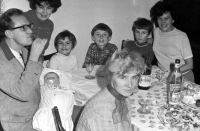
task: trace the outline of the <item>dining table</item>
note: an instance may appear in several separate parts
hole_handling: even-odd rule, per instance
[[[100,66],[95,66],[93,70],[90,74],[91,75],[96,77],[93,79],[86,79],[85,77],[89,75],[89,73],[85,70],[87,69],[83,68],[77,69],[71,72],[70,73],[72,77],[71,79],[72,81],[72,87],[74,91],[76,91],[80,92],[84,95],[86,99],[79,100],[83,103],[78,106],[84,106],[84,105],[89,99],[103,88],[106,87],[106,83],[104,78],[102,77],[98,77],[96,76],[96,72],[99,67]]]
[[[167,83],[166,79],[169,73],[168,72],[164,72],[163,71],[161,79],[158,79],[155,75],[156,72],[162,72],[157,66],[153,66],[152,69],[152,73],[151,88],[148,90],[139,90],[135,93],[130,96],[131,114],[131,122],[134,126],[136,131],[175,131],[170,127],[165,125],[161,119],[159,118],[160,108],[166,105],[167,99]],[[72,76],[72,81],[74,90],[77,90],[81,92],[85,95],[87,99],[83,100],[81,106],[85,106],[84,105],[89,99],[103,88],[106,87],[106,82],[104,78],[102,77],[98,77],[95,75],[97,69],[94,69],[91,74],[92,75],[96,76],[96,78],[90,80],[85,78],[85,76],[89,74],[88,73],[85,68],[83,68],[74,71],[70,73]],[[140,99],[144,100],[148,100],[150,104],[148,106],[150,113],[142,114],[137,110],[141,108],[141,104],[139,102]],[[194,83],[192,84],[194,84],[200,88],[200,86]],[[182,131],[186,131],[184,130],[179,130]],[[199,130],[200,131],[200,128],[198,128]],[[200,122],[200,117],[199,120]]]
[[[162,124],[158,117],[158,112],[161,105],[165,104],[167,100],[167,94],[166,79],[165,75],[162,80],[159,83],[158,79],[152,79],[152,83],[154,82],[155,84],[151,86],[149,90],[140,90],[129,97],[130,99],[132,112],[131,115],[131,123],[137,128],[134,128],[140,131],[170,131],[169,129]],[[148,107],[150,109],[150,113],[146,114],[142,114],[138,112],[138,110],[141,106],[139,102],[137,101],[142,100],[140,99],[147,100],[151,103]],[[152,71],[155,72],[155,70]]]

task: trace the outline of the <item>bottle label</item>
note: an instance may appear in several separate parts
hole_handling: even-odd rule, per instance
[[[180,102],[181,100],[181,85],[179,84],[170,84],[170,101],[168,102],[175,104]]]
[[[176,72],[174,73],[175,77],[176,78],[181,77],[181,73],[180,72]]]
[[[141,75],[140,77],[139,86],[143,87],[147,87],[151,86],[151,75]]]

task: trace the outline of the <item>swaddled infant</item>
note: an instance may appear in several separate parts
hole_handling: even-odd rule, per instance
[[[54,72],[51,72],[47,73],[44,77],[44,83],[49,87],[53,89],[57,88],[61,89],[59,77],[57,73]]]
[[[72,131],[73,129],[73,125],[72,118],[71,118],[74,105],[75,101],[74,96],[74,92],[71,90],[60,86],[60,81],[59,76],[57,73],[53,72],[48,72],[44,77],[44,85],[41,85],[40,89],[41,91],[41,100],[38,111],[35,114],[33,118],[33,128],[38,130],[47,131],[56,131],[54,120],[52,113],[52,108],[55,106],[57,106],[59,111],[63,127],[64,127],[66,131]]]

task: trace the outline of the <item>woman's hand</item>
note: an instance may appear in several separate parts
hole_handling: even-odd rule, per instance
[[[193,57],[183,60],[185,61],[185,64],[180,67],[180,71],[183,73],[189,70],[192,70],[193,68]]]

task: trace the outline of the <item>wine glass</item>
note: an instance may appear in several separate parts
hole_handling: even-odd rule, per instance
[[[151,112],[149,108],[148,110],[147,106],[150,104],[150,100],[139,99],[138,102],[141,106],[137,111],[142,114],[150,114]]]
[[[89,74],[90,75],[86,75],[85,78],[88,79],[94,79],[96,77],[92,75],[91,74],[92,70],[93,72],[94,64],[93,63],[90,63],[86,64],[86,70]]]

